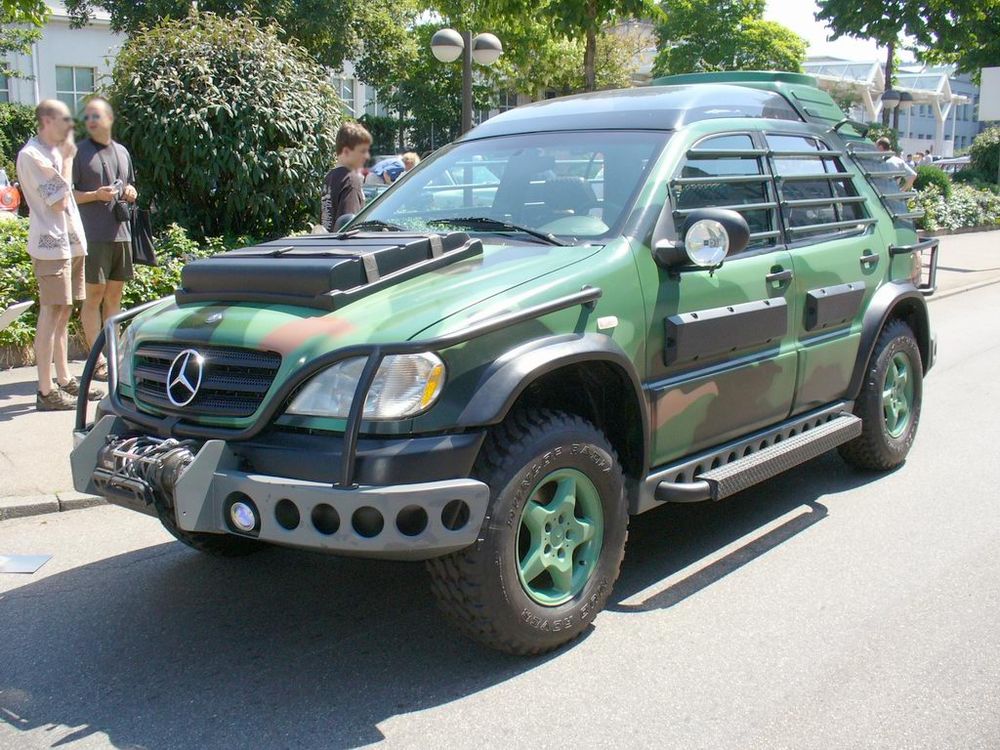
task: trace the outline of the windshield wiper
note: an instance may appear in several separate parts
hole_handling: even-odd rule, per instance
[[[386,231],[409,231],[404,227],[377,219],[370,219],[361,222],[350,227],[347,232],[357,231],[364,227],[377,228]]]
[[[543,232],[527,227],[488,217],[457,217],[434,219],[426,222],[430,225],[441,224],[450,225],[465,226],[472,229],[481,228],[486,231],[507,231],[524,233],[550,244],[565,247],[567,243],[560,240],[552,234]]]

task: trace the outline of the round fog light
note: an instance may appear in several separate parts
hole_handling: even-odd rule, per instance
[[[230,519],[233,524],[238,530],[246,532],[252,532],[257,525],[257,521],[256,514],[253,508],[245,502],[237,501],[232,504],[229,511]]]

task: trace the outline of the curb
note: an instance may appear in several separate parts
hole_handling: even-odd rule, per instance
[[[104,498],[72,491],[44,495],[0,498],[0,521],[87,508],[106,504]]]
[[[935,293],[928,298],[928,302],[932,302],[960,294],[972,291],[988,286],[1000,283],[1000,276],[977,282],[961,287]]]

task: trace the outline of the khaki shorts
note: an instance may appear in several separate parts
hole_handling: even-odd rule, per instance
[[[40,305],[72,305],[74,301],[83,301],[86,297],[84,279],[85,256],[79,256],[68,259],[46,260],[32,258],[33,268],[38,284]]]
[[[88,253],[85,266],[85,281],[89,284],[105,284],[109,281],[127,281],[133,278],[133,270],[131,242],[88,242]]]

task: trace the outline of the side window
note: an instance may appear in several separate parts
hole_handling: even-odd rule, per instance
[[[865,207],[865,199],[857,193],[851,176],[844,167],[842,157],[828,148],[826,144],[816,138],[770,134],[766,136],[785,223],[785,229],[790,241],[799,241],[839,233],[852,232],[873,223]]]
[[[695,209],[712,207],[733,209],[742,214],[750,227],[751,239],[748,250],[776,245],[778,237],[776,211],[777,206],[773,185],[763,167],[763,151],[755,148],[750,136],[745,134],[733,134],[708,138],[697,143],[689,152],[678,173],[671,182],[671,197],[676,225],[680,227],[685,217]]]

